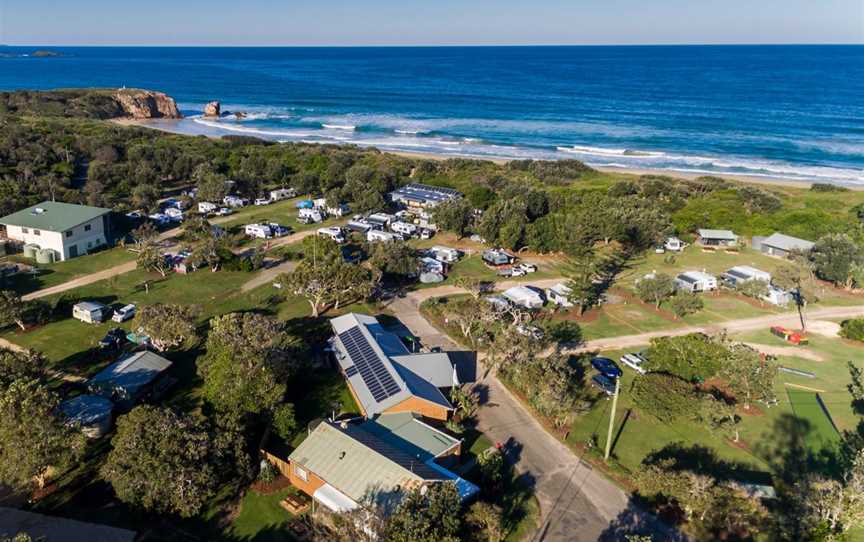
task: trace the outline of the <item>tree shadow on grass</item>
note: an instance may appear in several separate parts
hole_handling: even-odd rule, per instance
[[[600,535],[598,539],[603,542],[617,542],[625,540],[627,535],[637,535],[650,536],[652,540],[675,541],[685,541],[690,540],[687,536],[666,524],[656,516],[647,511],[646,503],[637,497],[631,497],[628,501],[627,507],[614,519]]]

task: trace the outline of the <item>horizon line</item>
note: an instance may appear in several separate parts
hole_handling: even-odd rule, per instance
[[[677,42],[663,43],[637,43],[581,44],[577,43],[567,44],[542,43],[530,44],[425,44],[321,44],[314,45],[290,44],[281,45],[225,44],[40,44],[22,44],[0,43],[0,47],[48,47],[67,48],[75,47],[86,48],[247,48],[318,48],[323,49],[334,48],[394,48],[522,48],[535,47],[539,48],[568,47],[741,47],[824,46],[864,46],[864,41],[860,42],[766,42],[714,43],[710,42],[696,43]]]

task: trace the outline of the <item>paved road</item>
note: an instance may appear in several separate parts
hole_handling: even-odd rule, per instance
[[[595,541],[601,538],[622,539],[620,532],[610,536],[603,532],[620,516],[645,515],[630,504],[627,494],[594,470],[543,428],[496,378],[487,375],[479,383],[487,392],[482,408],[478,411],[478,427],[494,441],[505,445],[520,474],[533,482],[536,495],[541,507],[542,523],[533,540],[549,542]],[[389,306],[402,323],[427,346],[438,346],[450,350],[462,349],[420,316],[419,305],[425,299],[458,292],[459,288],[445,286],[408,293],[404,298],[395,298]],[[643,521],[654,522],[651,517]]]

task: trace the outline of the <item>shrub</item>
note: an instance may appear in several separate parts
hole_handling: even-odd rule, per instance
[[[816,192],[846,192],[850,190],[846,187],[842,186],[828,183],[813,183],[810,188],[811,191]]]
[[[678,419],[686,417],[698,411],[699,396],[691,384],[681,379],[671,375],[659,373],[649,373],[637,378],[634,383],[632,391],[633,400],[640,408],[664,422],[672,422]]]
[[[841,327],[840,335],[845,338],[858,341],[864,341],[864,318],[855,318],[842,322]]]

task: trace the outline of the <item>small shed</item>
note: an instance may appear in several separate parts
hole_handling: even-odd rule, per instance
[[[738,236],[730,230],[704,229],[699,229],[697,233],[698,235],[698,241],[700,245],[711,247],[733,247],[738,245]]]
[[[810,251],[816,243],[806,240],[790,236],[780,233],[775,233],[766,238],[754,237],[752,241],[752,245],[754,249],[771,256],[782,257],[788,257],[792,252],[804,253]]]
[[[551,302],[562,307],[568,308],[573,306],[573,304],[570,300],[570,296],[573,290],[564,283],[558,283],[546,290],[547,299]]]
[[[107,319],[108,316],[111,311],[106,305],[96,302],[85,301],[77,303],[73,307],[72,317],[86,323],[100,323]]]
[[[87,438],[99,438],[103,436],[110,430],[113,419],[112,413],[114,406],[111,401],[101,396],[84,394],[62,402],[58,407],[59,412],[66,417],[68,424],[79,428]]]
[[[545,302],[543,294],[538,290],[529,286],[519,285],[510,288],[503,292],[502,296],[517,306],[529,309],[541,309]]]
[[[112,400],[120,410],[129,410],[142,399],[152,388],[157,379],[172,365],[170,361],[150,351],[142,351],[120,360],[112,364],[89,380],[87,384],[89,392]]]

